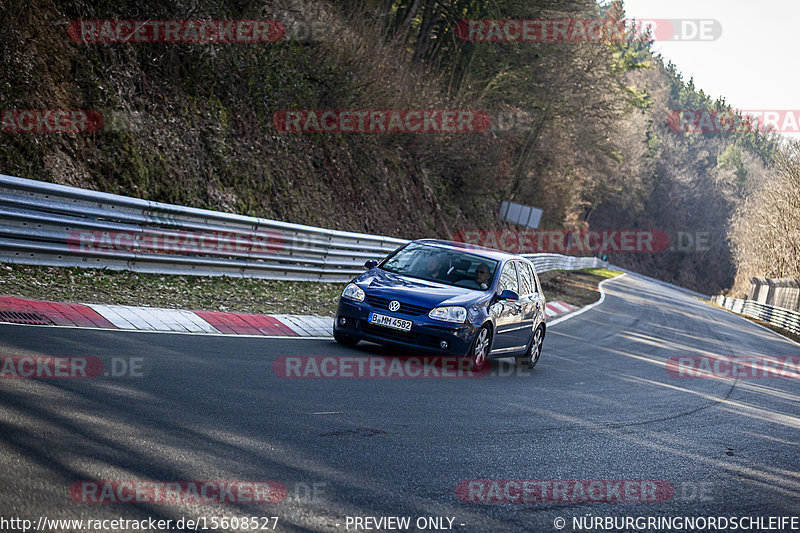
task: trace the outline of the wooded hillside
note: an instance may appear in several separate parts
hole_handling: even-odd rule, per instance
[[[736,270],[728,237],[729,221],[752,186],[765,180],[778,146],[772,136],[756,133],[684,133],[668,126],[670,112],[685,109],[729,109],[725,101],[712,101],[675,67],[654,56],[648,37],[634,34],[608,42],[471,42],[456,35],[459,22],[466,19],[625,19],[622,3],[602,7],[592,0],[355,0],[339,2],[200,0],[154,1],[4,1],[0,26],[6,37],[0,68],[0,109],[84,109],[100,111],[107,122],[93,134],[0,134],[0,172],[168,202],[268,217],[298,223],[412,238],[428,236],[448,237],[462,230],[508,228],[496,216],[503,199],[543,208],[543,229],[640,229],[710,234],[709,249],[642,254],[611,254],[614,263],[712,294],[732,285]],[[286,27],[287,37],[275,43],[77,43],[67,34],[70,22],[89,19],[214,19],[278,20]],[[272,120],[281,110],[464,109],[484,111],[493,125],[481,133],[281,133]]]

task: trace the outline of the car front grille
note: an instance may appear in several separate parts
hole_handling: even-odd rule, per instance
[[[417,336],[410,332],[405,332],[371,324],[364,322],[364,329],[368,332],[384,338],[394,339],[406,341],[416,338]]]
[[[411,332],[404,332],[376,325],[370,324],[364,321],[363,328],[366,332],[381,338],[389,340],[395,340],[403,342],[409,342],[419,346],[434,347],[438,347],[440,339],[427,335],[422,335]]]
[[[413,316],[425,315],[431,310],[429,308],[405,303],[398,300],[400,307],[397,311],[393,311],[393,313],[402,314]],[[384,298],[368,294],[366,297],[366,302],[375,307],[389,311],[389,305],[392,299]]]

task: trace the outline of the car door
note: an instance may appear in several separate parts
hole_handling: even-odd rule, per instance
[[[528,265],[532,274],[534,286],[534,298],[536,303],[537,315],[535,321],[536,324],[543,322],[546,318],[545,311],[546,302],[536,270],[532,265]]]
[[[516,350],[520,344],[520,324],[522,315],[520,301],[500,300],[493,303],[490,307],[490,313],[494,316],[495,328],[495,337],[493,343],[492,353],[502,353]],[[497,295],[501,294],[503,290],[511,290],[519,294],[519,282],[516,261],[509,261],[503,266],[498,284]]]
[[[529,343],[532,334],[538,311],[538,301],[535,289],[535,283],[533,275],[529,265],[526,262],[520,261],[517,264],[520,286],[520,305],[521,309],[520,324],[521,325],[519,342],[526,345]]]

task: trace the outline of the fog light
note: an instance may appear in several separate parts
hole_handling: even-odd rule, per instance
[[[344,317],[340,317],[339,319],[339,323],[341,326],[345,326],[346,324],[346,318]]]
[[[448,349],[449,345],[449,343],[445,340],[441,340],[440,343],[440,348],[444,350]]]

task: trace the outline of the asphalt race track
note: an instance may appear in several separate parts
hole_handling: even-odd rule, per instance
[[[277,516],[278,531],[346,531],[347,517],[411,516],[412,531],[418,517],[450,517],[453,531],[555,531],[556,518],[566,518],[566,531],[571,531],[573,516],[776,516],[796,514],[800,506],[800,380],[746,377],[721,379],[675,377],[666,370],[666,361],[675,356],[800,356],[800,347],[737,316],[640,277],[629,275],[605,284],[605,303],[549,329],[540,363],[531,373],[513,374],[510,362],[494,362],[491,375],[479,378],[285,378],[276,376],[272,365],[280,356],[373,356],[391,353],[377,346],[342,347],[329,340],[264,339],[87,330],[0,324],[0,356],[93,356],[125,375],[80,379],[0,379],[0,513],[3,517],[83,519]],[[277,503],[83,503],[70,496],[73,482],[100,480],[176,481],[207,480],[277,481],[287,488],[287,496]],[[528,502],[464,501],[456,487],[473,480],[653,480],[673,491],[658,501],[580,501],[573,495],[564,502],[553,496]]]

